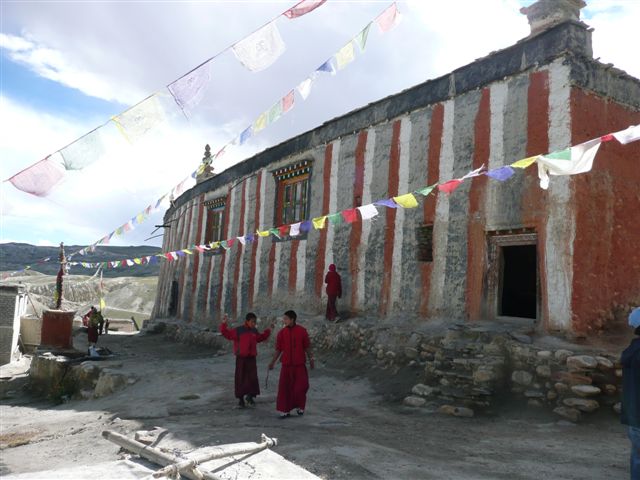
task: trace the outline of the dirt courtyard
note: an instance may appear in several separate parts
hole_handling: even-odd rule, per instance
[[[255,408],[238,410],[233,395],[233,354],[171,342],[157,335],[106,335],[99,342],[120,355],[115,360],[100,363],[138,379],[124,389],[100,399],[74,400],[60,405],[28,395],[21,387],[25,378],[16,378],[3,385],[0,442],[0,474],[32,472],[122,459],[119,448],[101,437],[102,430],[115,430],[133,438],[134,431],[162,427],[171,432],[158,443],[160,448],[190,450],[204,446],[258,440],[262,432],[280,441],[274,451],[324,479],[628,479],[628,441],[623,427],[608,413],[591,417],[577,426],[560,420],[548,413],[530,409],[501,409],[500,414],[464,419],[437,414],[433,411],[402,406],[401,399],[417,381],[418,370],[408,370],[392,375],[353,360],[317,351],[317,367],[311,374],[306,415],[282,420],[276,417],[275,406],[278,368],[270,373],[268,388],[264,388],[266,367],[271,350],[263,347],[257,363],[262,391]],[[78,334],[73,341],[81,349],[87,334]]]

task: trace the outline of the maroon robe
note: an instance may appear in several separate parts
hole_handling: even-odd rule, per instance
[[[236,355],[236,364],[234,381],[236,398],[242,399],[245,395],[249,395],[253,397],[258,396],[260,393],[256,362],[257,350],[257,343],[267,340],[270,335],[270,329],[266,329],[261,333],[255,328],[250,328],[246,322],[244,325],[230,330],[224,322],[220,326],[220,332],[226,338],[234,342],[234,352]]]
[[[280,374],[276,406],[277,410],[283,413],[287,413],[296,408],[304,411],[306,404],[306,394],[309,388],[309,381],[306,366],[306,352],[310,346],[310,341],[306,329],[298,325],[294,325],[290,327],[285,327],[278,333],[276,341],[276,350],[281,352],[281,361],[282,365]]]
[[[326,312],[326,319],[333,321],[337,315],[336,299],[342,296],[341,276],[336,272],[336,268],[334,264],[329,265],[329,272],[325,275],[326,291],[328,298]]]

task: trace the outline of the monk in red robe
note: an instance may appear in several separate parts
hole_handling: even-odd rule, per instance
[[[228,317],[225,313],[220,328],[221,334],[226,338],[234,342],[233,351],[236,356],[235,379],[235,395],[239,400],[239,407],[244,408],[246,404],[251,406],[255,405],[254,398],[260,394],[259,381],[258,381],[256,360],[257,352],[257,344],[268,339],[273,327],[265,329],[261,334],[256,328],[257,318],[254,313],[248,313],[245,318],[244,325],[230,330],[227,325]]]
[[[326,312],[326,319],[330,321],[336,321],[338,318],[338,314],[336,304],[336,299],[341,298],[342,294],[341,276],[337,273],[335,264],[329,265],[329,270],[325,277],[326,291],[328,298]]]
[[[273,369],[277,360],[281,357],[281,369],[279,381],[276,407],[280,414],[280,418],[286,418],[290,416],[290,412],[295,409],[298,415],[303,415],[306,404],[306,396],[309,386],[308,372],[306,366],[306,361],[308,357],[310,368],[314,370],[314,360],[308,334],[306,329],[296,324],[297,315],[294,311],[290,310],[283,314],[284,327],[279,332],[276,339],[276,350],[268,369]]]

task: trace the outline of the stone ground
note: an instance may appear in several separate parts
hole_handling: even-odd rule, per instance
[[[58,405],[31,396],[20,387],[26,380],[23,376],[4,383],[1,403],[0,474],[31,472],[113,461],[124,458],[118,447],[100,437],[106,428],[133,437],[135,431],[163,427],[171,432],[159,442],[159,447],[184,451],[208,445],[258,441],[261,432],[280,440],[274,451],[324,479],[604,479],[628,478],[628,443],[624,429],[608,411],[575,426],[543,411],[505,406],[496,414],[468,419],[445,416],[426,409],[414,409],[402,406],[402,399],[416,382],[418,371],[406,369],[392,375],[360,361],[317,351],[318,366],[310,375],[311,387],[305,416],[279,420],[274,410],[278,370],[271,371],[268,387],[264,388],[266,365],[271,352],[264,348],[258,360],[262,392],[254,409],[237,410],[233,392],[233,355],[199,347],[169,342],[160,335],[109,335],[101,338],[102,345],[119,354],[116,360],[103,364],[136,378],[137,382],[104,398],[72,401]],[[87,334],[78,334],[73,342],[83,349]]]

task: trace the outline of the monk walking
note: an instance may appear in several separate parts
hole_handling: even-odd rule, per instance
[[[341,276],[337,273],[335,264],[329,265],[329,270],[325,277],[326,288],[326,292],[328,296],[326,312],[326,319],[333,322],[339,320],[336,304],[336,299],[341,298],[342,294]]]
[[[306,404],[306,394],[309,387],[309,382],[306,361],[308,356],[310,368],[314,370],[314,360],[307,330],[301,326],[296,324],[297,315],[292,309],[283,314],[284,327],[279,332],[276,339],[276,350],[268,369],[273,369],[277,360],[281,357],[281,369],[279,381],[276,408],[280,414],[280,418],[286,418],[290,416],[290,412],[295,409],[298,415],[303,415]]]
[[[256,329],[257,318],[254,313],[247,313],[244,324],[234,329],[229,329],[227,325],[228,321],[228,317],[225,313],[220,328],[221,334],[226,338],[234,342],[233,351],[236,356],[235,379],[235,395],[239,400],[239,407],[244,408],[247,404],[254,407],[255,403],[254,398],[260,394],[259,382],[258,381],[256,360],[257,352],[257,344],[268,339],[270,335],[272,326],[266,329],[261,333]]]

